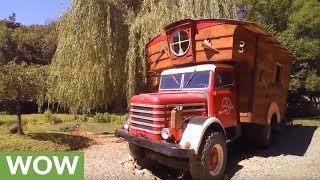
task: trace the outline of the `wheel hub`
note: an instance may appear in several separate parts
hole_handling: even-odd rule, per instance
[[[218,162],[218,153],[216,148],[214,146],[211,150],[210,154],[209,163],[209,169],[210,171],[214,171],[216,169]]]
[[[219,173],[222,167],[223,161],[223,151],[221,145],[217,144],[213,146],[210,152],[210,155],[208,160],[209,170],[210,172],[213,176]]]

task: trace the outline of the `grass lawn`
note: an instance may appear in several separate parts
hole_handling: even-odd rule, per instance
[[[319,126],[320,128],[320,117],[318,118],[311,119],[301,118],[297,119],[293,119],[293,124],[296,125],[311,126]]]
[[[0,115],[0,151],[68,151],[79,150],[88,147],[94,143],[94,139],[99,136],[95,135],[88,135],[80,136],[69,133],[73,131],[80,132],[90,132],[95,134],[108,133],[113,134],[115,130],[120,127],[127,117],[126,116],[112,115],[107,115],[107,117],[112,119],[110,123],[98,123],[94,117],[82,118],[85,116],[77,116],[66,114],[54,114],[53,116],[61,120],[61,123],[54,124],[47,122],[45,116],[42,114],[32,114],[28,115],[22,115],[23,128],[26,135],[22,136],[18,135],[11,135],[8,130],[10,126],[16,122],[16,116],[12,115]],[[320,118],[316,119],[294,119],[292,124],[307,126],[320,126]],[[86,119],[84,123],[84,119]]]
[[[55,118],[59,118],[62,123],[52,124],[47,122],[45,116],[42,114],[32,114],[28,115],[22,115],[23,131],[24,129],[25,135],[23,136],[10,134],[8,128],[16,122],[16,116],[12,115],[0,115],[0,151],[70,151],[77,150],[88,147],[94,142],[94,138],[98,135],[87,135],[81,136],[73,135],[70,131],[90,132],[95,134],[108,133],[114,133],[115,129],[119,128],[124,120],[125,116],[111,115],[119,119],[110,123],[102,123],[94,122],[93,118],[89,118],[84,122],[80,120],[79,116],[75,117],[74,115],[62,114],[54,114]]]

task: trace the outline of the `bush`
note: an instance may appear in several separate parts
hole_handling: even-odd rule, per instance
[[[63,121],[60,117],[52,115],[52,111],[50,109],[46,109],[44,113],[44,116],[45,120],[47,123],[56,124],[62,123]]]
[[[51,121],[52,124],[56,124],[63,123],[63,120],[60,118],[56,116],[52,116]]]
[[[64,127],[60,127],[60,131],[65,132],[69,132],[72,128],[69,126],[62,126]]]
[[[87,120],[88,121],[100,123],[112,123],[121,124],[128,119],[128,114],[122,115],[115,114],[103,113],[105,114],[101,113],[98,113],[94,115],[93,118],[91,118],[88,116],[86,116]]]
[[[50,109],[46,109],[44,113],[45,120],[46,122],[51,123],[52,119],[52,111]]]
[[[74,115],[74,119],[73,117],[74,121],[81,122],[88,122],[88,116],[86,115]]]
[[[0,115],[8,115],[11,114],[6,111],[2,111],[1,110]]]
[[[26,123],[25,124],[35,125],[39,124],[39,120],[38,119],[34,119],[33,117],[33,119],[26,121],[22,121]]]
[[[93,117],[93,121],[95,122],[102,123],[107,123],[108,121],[108,120],[103,113],[98,113]]]
[[[320,107],[319,107],[314,104],[304,96],[303,96],[299,94],[289,93],[287,105],[286,110],[286,116],[290,118],[298,118],[309,117],[320,116]]]
[[[112,123],[123,124],[123,122],[125,122],[128,118],[128,114],[123,115],[111,114],[109,116],[111,124]]]

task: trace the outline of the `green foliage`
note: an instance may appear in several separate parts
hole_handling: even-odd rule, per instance
[[[25,62],[28,64],[48,64],[50,63],[56,48],[57,42],[57,34],[55,26],[55,23],[52,23],[47,26],[36,25],[28,26],[24,26],[19,23],[12,21],[4,20],[0,20],[0,64],[5,64],[11,61],[15,61],[17,63]]]
[[[0,115],[7,115],[10,114],[6,111],[2,111],[1,110]]]
[[[51,123],[54,124],[58,124],[63,123],[63,121],[60,117],[53,115],[51,119]]]
[[[126,121],[128,120],[128,114],[122,115],[112,114],[108,114],[108,116],[107,116],[110,122],[113,123],[118,124],[122,124]]]
[[[91,121],[89,120],[90,122],[103,123],[110,123],[121,124],[127,120],[128,118],[128,114],[122,115],[113,114],[105,113],[96,113],[93,117]]]
[[[293,1],[292,9],[292,13],[289,18],[290,22],[295,22],[291,24],[292,28],[298,36],[304,37],[319,38],[320,36],[320,20],[319,16],[320,8],[320,2],[316,0],[297,0]]]
[[[51,88],[49,89],[48,98],[50,102],[59,102],[61,106],[68,107],[72,113],[81,112],[89,112],[92,108],[104,107],[109,105],[124,98],[124,89],[126,76],[124,73],[125,56],[127,49],[126,36],[127,38],[127,28],[124,22],[125,9],[123,4],[117,1],[105,0],[101,1],[81,0],[73,0],[71,8],[61,19],[58,26],[59,32],[58,45],[50,71],[49,82]]]
[[[22,134],[21,121],[20,114],[21,116],[21,103],[25,101],[36,101],[41,106],[44,101],[47,83],[46,82],[46,66],[32,65],[35,64],[49,64],[54,53],[56,44],[56,34],[54,22],[48,26],[40,26],[36,25],[27,27],[16,22],[16,15],[13,13],[8,19],[0,20],[0,101],[6,103],[10,102],[16,105],[16,113],[18,117],[19,133]]]
[[[306,79],[306,89],[308,89],[310,91],[317,92],[315,91],[320,91],[320,80],[319,76],[317,76],[315,72],[311,72]]]
[[[5,65],[0,66],[0,100],[25,101],[29,101],[36,100],[41,105],[44,100],[44,95],[46,91],[46,72],[45,67],[41,66],[41,67],[35,65],[29,66],[23,63],[21,64],[10,63]]]
[[[144,54],[144,50],[146,43],[160,32],[165,24],[185,18],[215,18],[220,17],[231,18],[235,18],[235,7],[231,0],[220,1],[216,0],[189,1],[183,0],[174,2],[166,0],[147,0],[137,3],[129,3],[129,9],[121,2],[114,0],[93,1],[85,0],[74,0],[69,11],[62,17],[58,24],[59,34],[58,45],[50,72],[49,82],[50,86],[48,96],[49,102],[59,102],[61,106],[69,107],[71,112],[90,112],[90,109],[109,106],[125,108],[125,105],[121,103],[126,96],[130,96],[136,92],[136,86],[139,90],[144,86],[146,70],[146,62]]]
[[[73,117],[74,121],[79,122],[88,122],[88,115],[74,115],[74,119]]]
[[[267,0],[269,1],[261,0],[238,0],[238,6],[247,10],[245,13],[245,19],[256,22],[265,28],[269,33],[273,35],[286,47],[294,54],[296,58],[292,68],[292,77],[290,85],[290,89],[296,92],[304,93],[307,91],[315,91],[319,93],[320,89],[318,85],[320,77],[320,18],[319,14],[320,10],[320,2],[316,0]]]
[[[22,115],[22,124],[25,125],[35,126],[36,125],[47,125],[53,121],[48,120],[48,118],[44,115],[46,114],[28,114],[26,115]],[[0,126],[8,127],[12,125],[16,122],[16,117],[13,115],[0,115]],[[54,117],[58,117],[56,118],[61,119],[64,123],[75,122],[76,122],[74,119],[74,115],[66,114],[53,114],[55,115],[51,115],[51,119]],[[28,128],[27,126],[26,128]]]
[[[98,113],[93,117],[93,121],[95,122],[102,123],[106,123],[108,120],[103,113]]]
[[[44,113],[43,114],[46,122],[52,124],[57,124],[65,122],[58,116],[54,115],[52,115],[52,111],[50,109],[46,109]]]
[[[46,109],[44,113],[43,114],[45,118],[46,122],[51,122],[52,116],[52,111],[50,109]]]

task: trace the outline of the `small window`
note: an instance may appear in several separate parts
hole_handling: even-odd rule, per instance
[[[215,78],[215,87],[216,89],[223,88],[228,88],[234,85],[233,83],[232,74],[230,71],[218,71],[217,73],[216,71]]]
[[[277,84],[280,84],[281,82],[281,67],[278,63],[276,66],[275,75],[275,81],[273,81]]]
[[[187,53],[190,45],[190,40],[187,32],[183,30],[179,30],[175,32],[174,32],[171,37],[170,45],[171,51],[174,55],[179,56],[181,56]]]

